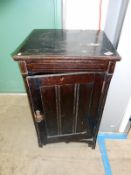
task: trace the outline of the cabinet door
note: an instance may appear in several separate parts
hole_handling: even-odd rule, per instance
[[[76,137],[76,139],[79,135],[82,139],[82,135],[88,138],[93,137],[93,132],[99,118],[98,113],[99,115],[99,106],[101,95],[103,82],[104,78],[104,74],[82,73],[68,73],[66,74],[53,74],[47,75],[29,76],[26,80],[29,87],[30,95],[31,96],[34,115],[35,116],[37,112],[35,111],[40,111],[40,115],[44,118],[40,121],[38,121],[39,124],[43,122],[42,128],[38,128],[40,133],[40,139],[46,136],[47,142],[52,139],[65,138]],[[45,140],[45,138],[42,139]]]

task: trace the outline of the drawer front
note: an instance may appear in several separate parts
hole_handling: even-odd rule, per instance
[[[83,71],[94,72],[105,72],[107,69],[108,65],[108,61],[96,61],[78,60],[73,61],[71,60],[62,61],[56,60],[58,61],[51,60],[53,61],[40,61],[38,62],[34,61],[28,62],[26,63],[27,67],[27,72],[28,70],[29,74],[46,73],[52,73],[69,72],[79,72]]]

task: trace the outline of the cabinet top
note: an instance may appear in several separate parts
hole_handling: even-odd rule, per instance
[[[95,59],[100,59],[113,60],[115,61],[120,60],[120,57],[115,49],[103,31],[93,30],[74,30],[52,29],[36,29],[31,32],[31,33],[13,54],[13,58],[16,60],[38,59],[58,58],[62,59],[67,58],[76,58]]]

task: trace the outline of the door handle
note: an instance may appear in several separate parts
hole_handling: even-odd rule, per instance
[[[42,114],[41,114],[40,110],[36,110],[35,113],[34,117],[35,115],[35,120],[38,124],[39,123],[43,120],[45,120],[45,116]]]

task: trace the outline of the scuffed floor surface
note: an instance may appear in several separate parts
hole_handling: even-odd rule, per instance
[[[85,143],[63,143],[51,144],[47,145],[42,148],[38,148],[37,142],[36,135],[31,116],[26,96],[9,95],[9,96],[4,95],[0,95],[0,175],[99,175],[105,175],[104,170],[98,146],[93,150]]]
[[[113,175],[131,175],[131,137],[130,139],[120,140],[106,140],[106,147],[108,156],[110,163],[111,168],[113,173]]]

